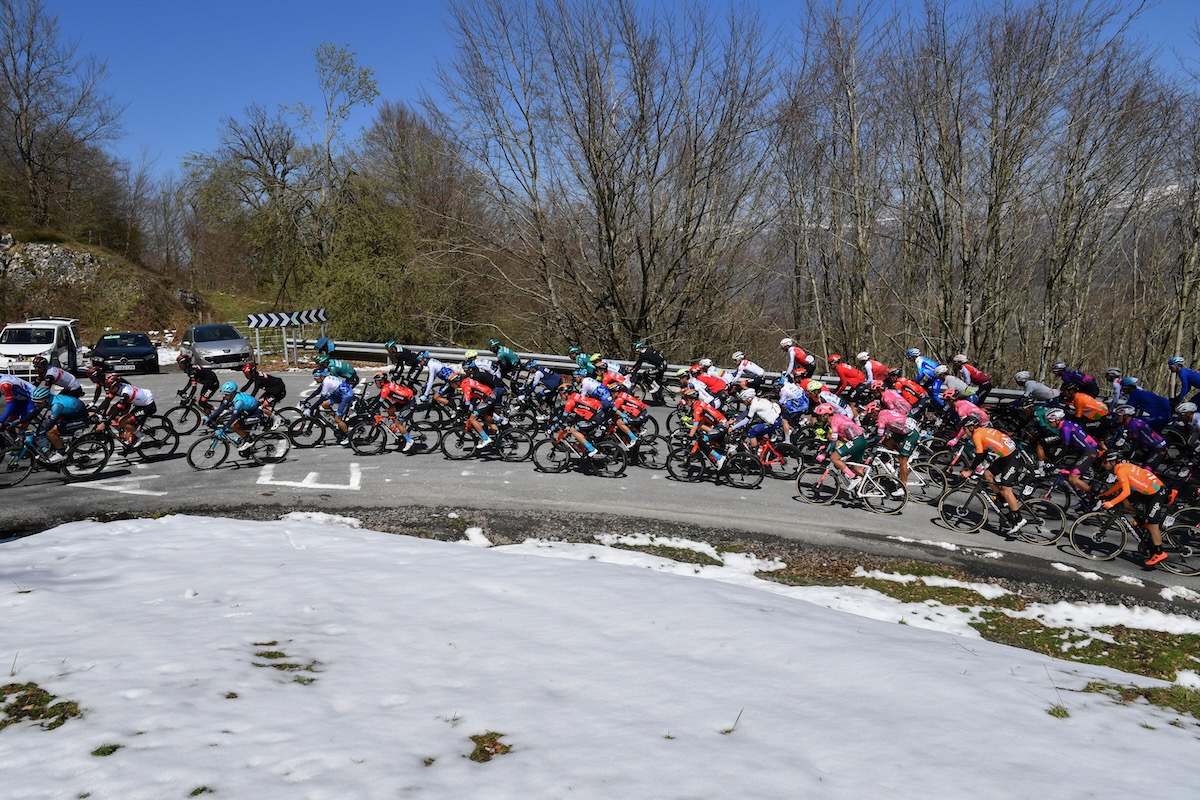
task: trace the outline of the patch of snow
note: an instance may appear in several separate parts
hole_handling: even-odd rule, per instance
[[[327,525],[351,528],[361,528],[361,520],[356,518],[322,512],[297,511],[284,514],[280,517],[280,521],[308,521]]]

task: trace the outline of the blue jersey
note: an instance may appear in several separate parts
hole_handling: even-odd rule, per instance
[[[1173,412],[1172,402],[1167,398],[1138,387],[1133,387],[1129,392],[1126,399],[1129,404],[1143,413],[1147,417],[1146,421],[1155,428],[1160,428],[1170,420]]]
[[[932,359],[925,357],[919,357],[915,359],[916,375],[917,382],[932,381],[935,377],[934,372],[939,365]]]
[[[1175,399],[1175,404],[1183,402],[1186,394],[1190,391],[1200,393],[1200,372],[1188,368],[1184,368],[1179,371],[1178,376],[1181,385],[1179,393]]]
[[[51,420],[62,418],[70,419],[79,418],[86,415],[86,407],[80,399],[64,394],[55,394],[49,400],[47,418]]]

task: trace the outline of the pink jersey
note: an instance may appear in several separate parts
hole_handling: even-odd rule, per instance
[[[905,436],[918,428],[917,423],[905,415],[888,409],[878,411],[876,426],[879,435],[889,434]]]
[[[844,415],[835,413],[830,418],[828,425],[830,433],[829,436],[830,441],[835,442],[839,440],[848,441],[863,435],[863,430],[859,424],[849,417]]]
[[[985,410],[979,406],[967,400],[957,400],[955,403],[955,411],[960,419],[964,418],[969,415],[973,414],[980,420],[980,424],[987,425],[991,422],[989,416]]]
[[[906,415],[911,412],[912,406],[900,393],[892,389],[885,389],[881,395],[881,404],[887,409]]]

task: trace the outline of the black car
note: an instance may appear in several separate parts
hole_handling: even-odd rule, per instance
[[[106,371],[120,373],[159,373],[158,351],[146,333],[123,332],[105,334],[101,336],[90,355],[92,362],[102,365]]]

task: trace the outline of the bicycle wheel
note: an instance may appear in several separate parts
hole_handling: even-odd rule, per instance
[[[142,429],[143,436],[138,442],[136,448],[138,455],[144,460],[163,459],[175,454],[180,444],[180,435],[172,428],[163,424],[147,423]]]
[[[422,421],[429,422],[439,429],[444,431],[453,421],[453,416],[449,413],[440,405],[432,401],[423,405],[419,405],[413,410],[412,419],[415,421]]]
[[[761,447],[758,452],[763,474],[774,479],[794,481],[803,465],[802,455],[799,449],[793,445],[785,443],[780,444],[770,443],[764,451]]]
[[[538,423],[534,414],[528,411],[518,411],[507,416],[508,424],[513,428],[532,434],[538,430]]]
[[[1066,524],[1065,514],[1057,504],[1043,499],[1034,499],[1023,502],[1019,511],[1025,523],[1017,532],[1017,537],[1028,543],[1045,546],[1057,543],[1062,537]]]
[[[640,426],[636,431],[639,439],[643,436],[651,437],[659,435],[660,431],[660,426],[658,420],[647,411],[643,416],[643,420]]]
[[[1089,560],[1106,561],[1114,559],[1123,552],[1132,532],[1130,524],[1123,516],[1107,511],[1096,511],[1082,514],[1070,528],[1068,535],[1072,548],[1081,556]]]
[[[508,462],[519,462],[529,458],[533,447],[532,437],[525,431],[517,429],[509,429],[496,434],[496,447],[501,460]]]
[[[619,478],[625,473],[627,466],[627,458],[624,450],[614,441],[607,439],[596,444],[596,448],[604,457],[600,459],[594,459],[596,474],[609,478]]]
[[[291,442],[286,435],[280,432],[269,432],[261,434],[255,438],[254,443],[248,454],[250,458],[258,464],[277,463],[284,460],[291,448]]]
[[[839,495],[841,491],[841,481],[836,467],[827,463],[810,465],[801,469],[796,477],[796,484],[797,496],[805,502],[823,505],[831,504]]]
[[[1195,527],[1200,527],[1200,506],[1186,506],[1170,512],[1176,524],[1180,524],[1189,525]]]
[[[81,478],[93,475],[104,469],[113,451],[110,438],[94,434],[89,434],[75,440],[68,449],[66,459],[63,465],[63,472],[71,478]]]
[[[916,462],[909,465],[907,487],[909,498],[922,503],[936,504],[948,488],[944,472],[928,462]]]
[[[428,453],[438,449],[441,443],[442,433],[433,423],[426,421],[409,422],[408,430],[413,441],[413,445],[409,452],[414,453]]]
[[[707,467],[707,459],[700,451],[693,452],[693,448],[691,444],[670,451],[667,458],[666,468],[670,476],[680,481],[693,482],[701,480]]]
[[[532,458],[537,470],[548,473],[559,473],[567,469],[572,459],[572,449],[569,444],[551,439],[543,439],[536,444],[532,451]]]
[[[668,432],[674,434],[690,426],[690,421],[685,424],[684,419],[685,410],[677,408],[668,415],[666,423],[666,428]]]
[[[0,488],[7,488],[17,485],[29,475],[33,468],[33,459],[25,450],[22,444],[7,444],[0,446]]]
[[[635,463],[639,466],[647,469],[660,470],[665,469],[667,465],[667,459],[671,449],[670,444],[665,437],[658,435],[654,436],[639,437],[637,445],[633,452]]]
[[[974,533],[979,531],[987,521],[989,511],[979,486],[969,484],[946,492],[938,503],[939,514],[944,524],[959,533]]]
[[[1162,532],[1163,547],[1169,557],[1161,565],[1168,571],[1178,575],[1187,576],[1200,575],[1200,529],[1193,525],[1181,524],[1166,528]]]
[[[274,409],[273,416],[278,417],[285,428],[294,421],[303,418],[303,412],[298,406],[285,406]]]
[[[349,429],[349,439],[351,447],[355,453],[364,456],[375,455],[383,451],[387,444],[387,435],[382,424],[377,424],[372,420],[363,420]]]
[[[218,438],[214,435],[209,435],[199,439],[191,445],[186,455],[189,465],[198,470],[205,470],[217,468],[227,459],[230,449],[229,443],[224,438]]]
[[[167,410],[163,415],[163,419],[170,423],[176,431],[182,435],[192,434],[200,425],[202,418],[200,412],[192,405],[177,405]]]
[[[468,435],[460,426],[454,430],[448,432],[443,436],[440,447],[444,455],[450,460],[463,460],[468,458],[476,452],[478,441],[473,431]]]
[[[859,494],[865,504],[871,511],[884,514],[895,514],[900,512],[907,503],[908,498],[905,486],[898,477],[888,474],[881,474],[867,477],[860,488]]]
[[[322,443],[326,434],[325,426],[312,416],[303,416],[299,419],[291,421],[287,428],[287,435],[295,446],[301,448],[312,448]]]
[[[756,455],[743,452],[728,456],[722,466],[721,476],[730,485],[740,489],[753,489],[760,485],[764,476],[763,466]]]

